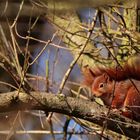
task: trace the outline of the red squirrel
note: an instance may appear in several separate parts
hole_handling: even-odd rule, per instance
[[[105,105],[110,106],[114,109],[122,110],[122,114],[127,117],[138,120],[140,121],[140,56],[138,55],[139,56],[134,56],[127,61],[124,65],[124,66],[117,68],[105,68],[99,67],[93,68],[85,67],[84,71],[85,79],[85,83],[90,87],[92,92],[94,96],[101,98]]]

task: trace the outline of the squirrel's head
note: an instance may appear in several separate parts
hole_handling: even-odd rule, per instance
[[[113,87],[114,81],[105,73],[99,76],[95,77],[94,81],[93,81],[91,89],[94,96],[99,97],[101,97],[107,94],[111,94],[113,91]]]

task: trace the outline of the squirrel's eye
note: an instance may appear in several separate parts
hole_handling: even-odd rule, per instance
[[[100,83],[99,88],[105,87],[104,86],[104,84],[102,83]]]

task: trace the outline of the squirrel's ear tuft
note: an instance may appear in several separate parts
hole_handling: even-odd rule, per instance
[[[83,67],[82,66],[82,71],[85,77],[86,76],[90,76],[95,77],[95,74],[94,73],[88,65],[87,65]]]
[[[90,87],[91,86],[93,82],[96,77],[101,75],[105,72],[105,68],[100,67],[92,68],[87,65],[82,68],[82,72],[84,76],[84,80],[83,83],[88,86]]]
[[[89,68],[89,71],[93,77],[96,77],[96,74],[92,71],[93,70]]]
[[[91,86],[94,80],[95,76],[94,72],[90,69],[88,65],[86,67],[85,65],[82,69],[82,72],[84,76],[84,78],[83,83],[88,86]]]
[[[103,74],[103,75],[107,82],[108,84],[108,82],[112,82],[113,79],[106,73]]]

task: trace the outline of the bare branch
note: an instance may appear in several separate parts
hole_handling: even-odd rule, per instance
[[[107,108],[99,106],[99,105],[94,102],[88,101],[86,100],[69,97],[62,97],[59,95],[55,95],[50,93],[40,92],[31,92],[30,95],[26,94],[27,93],[20,92],[18,97],[15,95],[19,92],[15,91],[13,92],[12,92],[0,94],[0,112],[5,112],[17,110],[27,110],[25,109],[32,110],[42,110],[50,112],[55,112],[60,113],[79,118],[95,123],[101,126],[102,126],[105,120],[107,120],[107,128],[111,130],[127,136],[133,138],[137,138],[140,134],[140,125],[139,123],[125,118],[119,115],[112,112],[111,111],[109,117],[106,117],[107,109]]]

